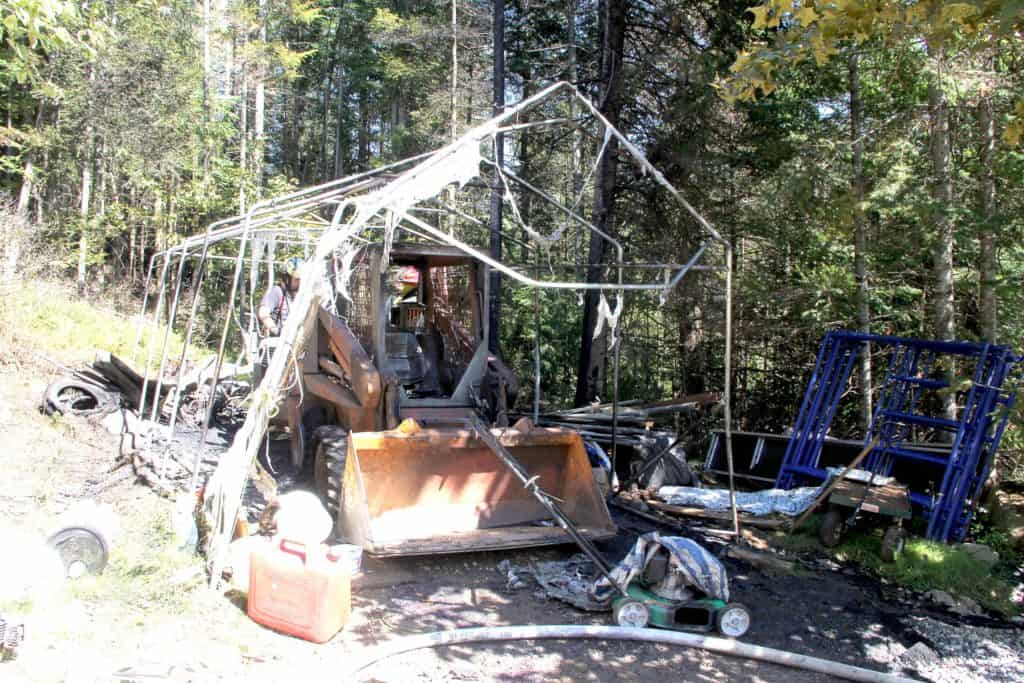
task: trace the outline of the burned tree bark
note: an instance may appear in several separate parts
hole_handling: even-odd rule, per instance
[[[622,68],[626,26],[627,0],[604,0],[602,5],[604,33],[602,42],[600,90],[598,108],[612,126],[619,127],[622,107]],[[598,342],[596,354],[593,333],[597,319],[598,293],[589,289],[585,295],[583,321],[575,398],[575,405],[583,405],[594,398],[601,384],[605,351],[603,339]],[[618,142],[613,136],[598,163],[594,178],[594,192],[592,210],[592,222],[598,229],[610,234],[615,200]],[[588,283],[600,282],[603,278],[602,268],[607,242],[594,232],[590,234],[586,279]]]

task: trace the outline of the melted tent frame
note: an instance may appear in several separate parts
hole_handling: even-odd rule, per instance
[[[333,307],[336,293],[347,298],[353,258],[365,243],[384,242],[384,264],[396,234],[401,231],[414,239],[455,247],[516,283],[538,289],[599,292],[597,329],[609,325],[615,355],[613,385],[613,430],[618,396],[619,335],[615,331],[625,291],[658,293],[661,304],[690,271],[721,270],[725,279],[725,362],[723,402],[730,491],[732,495],[731,410],[732,249],[730,244],[574,86],[560,81],[471,130],[441,149],[369,171],[258,202],[242,215],[211,224],[204,234],[188,238],[151,258],[146,284],[147,299],[156,271],[158,299],[151,317],[146,316],[148,301],[144,300],[134,354],[137,363],[148,322],[143,392],[138,409],[148,425],[147,439],[151,445],[165,445],[174,437],[185,360],[195,329],[206,264],[221,258],[235,261],[228,302],[232,309],[248,273],[249,307],[254,308],[253,294],[263,268],[273,282],[275,243],[302,247],[308,257],[301,272],[301,283],[280,333],[278,353],[273,354],[260,385],[254,389],[246,418],[206,485],[201,521],[208,534],[207,553],[212,582],[217,583],[247,480],[290,370],[314,326],[319,306]],[[566,136],[588,136],[600,145],[593,172],[614,137],[618,153],[670,195],[677,206],[699,226],[705,237],[684,264],[626,262],[626,246],[576,212],[585,188],[571,205],[517,175],[503,159],[504,137],[537,130],[557,131]],[[486,224],[452,202],[455,187],[501,191],[510,221],[526,235],[521,241],[503,231],[502,239],[519,245],[539,263],[542,252],[548,256],[548,273],[499,259],[428,219],[432,214],[487,230]],[[613,249],[612,282],[557,277],[551,259],[551,248],[575,234],[596,235]],[[159,401],[151,400],[148,419],[144,411],[150,376],[155,378],[154,396],[159,397],[165,372],[170,367],[169,344],[182,299],[182,285],[187,261],[193,260],[193,288],[167,426],[159,424]],[[563,218],[565,223],[546,236],[528,223],[515,197],[529,196]],[[209,395],[215,392],[233,325],[249,340],[255,324],[236,315],[224,315]],[[211,400],[203,424],[192,477],[193,491],[198,485],[199,461],[215,403]],[[616,294],[614,310],[605,297],[606,291]],[[169,321],[159,341],[162,315]],[[740,533],[733,504],[734,533]],[[529,120],[537,112],[546,118]],[[169,290],[172,271],[175,291]],[[708,264],[714,252],[721,257]]]

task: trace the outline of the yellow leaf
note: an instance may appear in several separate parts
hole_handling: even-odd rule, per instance
[[[918,2],[906,9],[907,20],[909,24],[924,20],[928,13],[928,8],[925,2]]]
[[[804,26],[808,26],[816,21],[820,18],[812,6],[808,5],[797,12],[795,14],[796,19]]]
[[[768,14],[770,10],[769,6],[765,5],[762,5],[746,10],[754,15],[755,19],[752,26],[753,29],[758,30],[763,29],[768,27]]]
[[[941,22],[946,23],[953,21],[963,25],[965,19],[977,13],[977,8],[972,5],[965,3],[950,3],[943,5],[941,12]]]
[[[1024,117],[1024,99],[1019,99],[1015,104],[1014,112],[1018,115]]]
[[[751,56],[749,52],[741,51],[737,56],[735,61],[730,67],[730,72],[737,73],[746,68],[750,61]]]
[[[886,22],[896,22],[899,18],[900,14],[896,5],[892,3],[886,3],[878,12],[876,16]]]
[[[819,67],[827,64],[829,56],[837,52],[836,48],[824,42],[821,38],[816,36],[811,42],[811,48],[816,62]]]
[[[1013,122],[1007,126],[1003,133],[1003,137],[1005,141],[1009,146],[1014,147],[1018,146],[1024,133],[1024,122]]]

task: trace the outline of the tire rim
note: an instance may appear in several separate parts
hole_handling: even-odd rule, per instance
[[[721,633],[730,637],[739,637],[746,633],[750,626],[750,615],[745,609],[739,608],[729,608],[721,615],[720,622]]]
[[[631,628],[645,628],[649,622],[649,610],[642,602],[636,601],[631,601],[622,605],[618,612],[617,621],[620,626]]]

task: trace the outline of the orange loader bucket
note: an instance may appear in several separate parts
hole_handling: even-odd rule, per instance
[[[341,536],[374,556],[400,556],[502,549],[572,542],[568,535],[499,458],[469,428],[457,426],[427,429],[408,422],[393,431],[354,433],[349,436],[338,525]],[[528,431],[505,428],[490,431],[540,483],[543,490],[560,501],[561,508],[586,537],[597,540],[613,537],[617,531],[597,486],[579,433],[562,429],[533,428]]]

